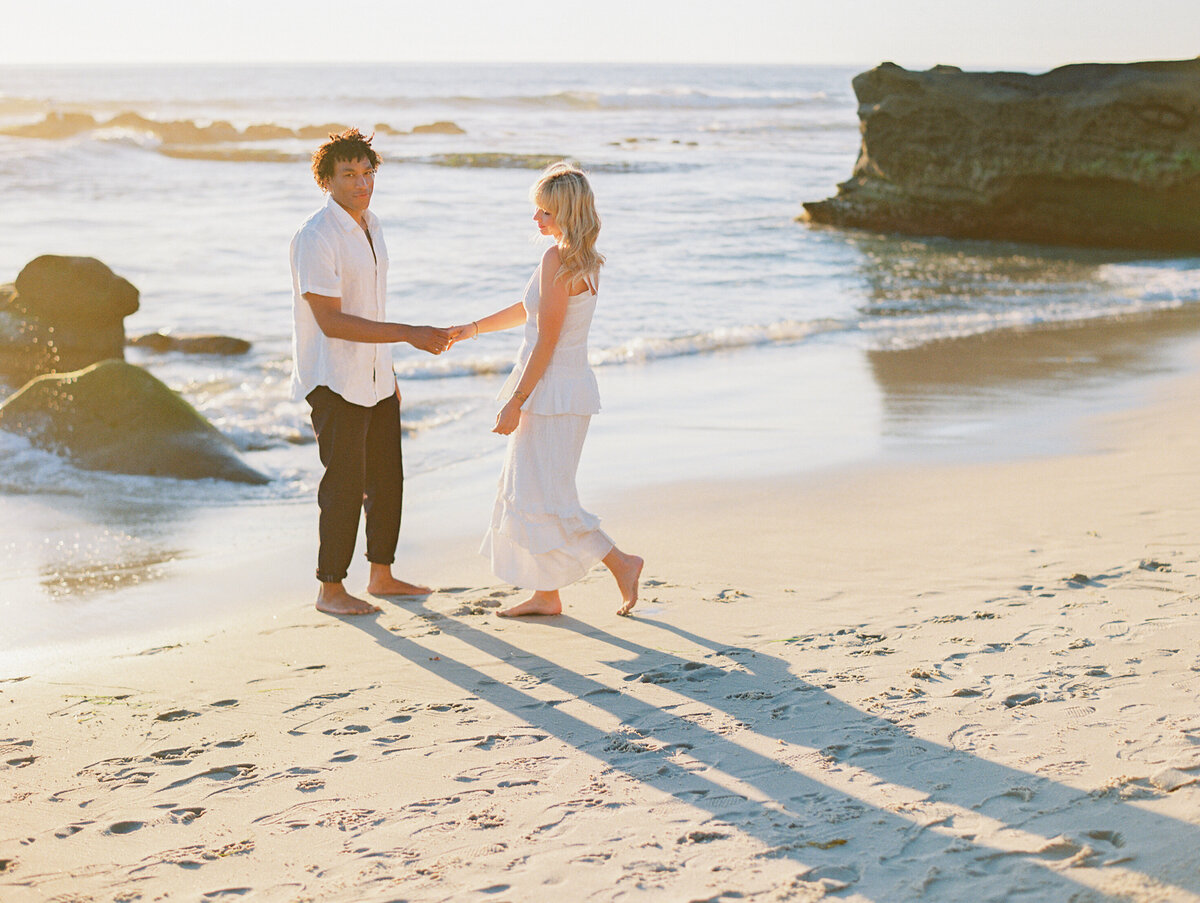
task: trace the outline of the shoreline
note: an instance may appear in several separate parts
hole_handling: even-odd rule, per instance
[[[909,469],[998,465],[1086,453],[1096,441],[1092,421],[1154,406],[1156,396],[1200,367],[1200,311],[1181,310],[1140,318],[969,336],[909,350],[861,352],[851,348],[802,345],[716,354],[700,362],[682,358],[599,375],[607,411],[594,419],[580,466],[579,484],[584,506],[600,515],[621,547],[633,547],[623,535],[641,520],[645,500],[672,499],[666,511],[699,497],[726,522],[739,501],[782,486],[802,494]],[[75,552],[61,553],[10,540],[8,556],[15,563],[22,551],[46,559],[5,593],[9,630],[0,647],[0,677],[42,661],[119,654],[242,621],[262,610],[278,616],[314,595],[308,560],[315,559],[316,499],[194,507],[61,497],[8,497],[11,520],[27,533],[55,537],[58,548],[71,542],[73,526],[59,523],[73,509]],[[477,550],[490,514],[504,440],[492,436],[491,449],[411,477],[396,573],[434,586],[487,585],[495,581]],[[365,586],[362,536],[347,587]],[[697,393],[697,364],[719,391]],[[487,436],[487,410],[475,413],[475,431]],[[823,387],[820,376],[839,372],[838,385]],[[667,543],[663,558],[678,558],[678,550]],[[724,487],[746,484],[732,495]]]

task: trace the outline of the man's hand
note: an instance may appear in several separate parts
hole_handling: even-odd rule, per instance
[[[447,349],[451,343],[450,330],[426,326],[411,326],[409,330],[407,342],[417,349],[436,355],[441,353]]]

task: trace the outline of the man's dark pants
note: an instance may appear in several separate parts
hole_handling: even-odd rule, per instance
[[[325,469],[318,491],[320,545],[318,555],[317,580],[324,582],[341,582],[346,577],[355,546],[361,510],[366,512],[367,559],[372,563],[393,564],[400,526],[403,494],[403,474],[399,401],[395,394],[371,407],[352,404],[325,386],[319,386],[307,396],[320,457]]]

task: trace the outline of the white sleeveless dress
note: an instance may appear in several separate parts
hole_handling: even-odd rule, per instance
[[[490,528],[479,551],[490,560],[494,575],[512,585],[533,590],[555,590],[579,580],[613,548],[613,542],[599,527],[599,519],[582,508],[574,481],[591,416],[600,410],[598,385],[588,362],[587,338],[598,296],[587,290],[569,298],[563,328],[548,367],[523,406],[519,426],[510,436]],[[525,333],[514,370],[497,397],[506,401],[514,390],[537,341],[537,316],[540,297],[540,264],[527,285],[522,302],[526,312]]]

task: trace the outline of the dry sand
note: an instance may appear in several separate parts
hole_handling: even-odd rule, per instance
[[[594,506],[622,546],[647,558],[643,599],[632,619],[617,618],[615,589],[601,570],[568,592],[564,617],[514,622],[492,616],[512,591],[495,585],[473,553],[476,536],[437,549],[415,575],[443,587],[425,601],[386,601],[378,618],[338,620],[315,613],[306,600],[280,599],[160,646],[0,673],[1,900],[715,900],[978,901],[1200,900],[1200,376],[1172,381],[1151,405],[1089,423],[1084,452],[1019,461],[861,469],[759,482],[672,486]]]

